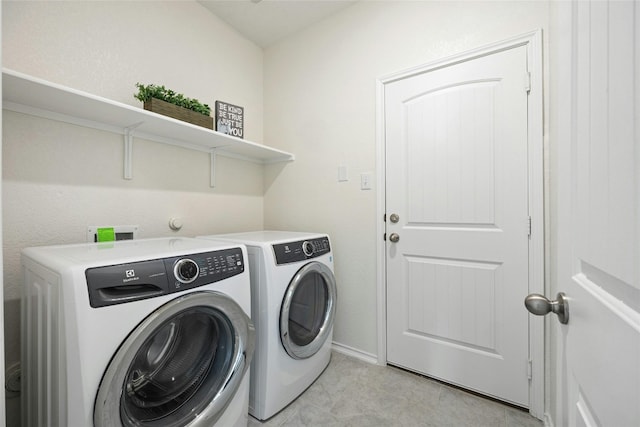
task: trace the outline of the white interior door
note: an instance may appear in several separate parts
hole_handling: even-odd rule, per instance
[[[569,298],[569,323],[563,326],[550,317],[552,330],[557,334],[558,393],[556,403],[559,412],[554,424],[561,426],[607,426],[628,427],[640,425],[640,126],[640,3],[631,1],[578,1],[573,3],[556,5],[559,42],[562,47],[556,56],[556,65],[552,70],[558,78],[557,110],[552,119],[557,118],[552,140],[558,147],[558,266],[555,286]]]
[[[492,52],[385,84],[386,204],[387,362],[523,406],[529,406],[529,350],[528,313],[522,308],[529,284],[528,256],[529,240],[527,98],[527,48],[522,45]]]

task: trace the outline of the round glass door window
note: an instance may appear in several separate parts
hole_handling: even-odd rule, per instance
[[[282,344],[289,355],[296,359],[302,359],[310,357],[319,351],[330,335],[335,315],[335,308],[337,293],[335,278],[331,270],[324,264],[317,262],[311,262],[300,269],[293,278],[288,287],[282,304],[280,320],[280,332]]]
[[[211,425],[219,418],[235,393],[249,364],[253,349],[253,328],[249,319],[235,302],[224,295],[213,292],[198,292],[184,296],[161,307],[134,330],[115,355],[103,378],[96,403],[94,418],[97,426],[144,426],[181,427],[187,425]]]

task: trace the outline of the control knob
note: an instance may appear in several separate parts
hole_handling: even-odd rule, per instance
[[[174,274],[177,280],[182,283],[187,284],[191,283],[196,280],[199,274],[199,268],[197,264],[193,260],[189,259],[180,259],[175,263],[174,268]]]
[[[312,256],[314,252],[314,247],[312,243],[308,241],[304,241],[302,245],[302,246],[303,251],[307,257]]]

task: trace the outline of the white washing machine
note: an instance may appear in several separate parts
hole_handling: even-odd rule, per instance
[[[248,252],[251,275],[252,299],[252,319],[256,328],[256,347],[251,369],[251,382],[249,402],[249,413],[257,419],[266,420],[282,410],[312,384],[329,364],[330,358],[337,293],[333,267],[333,256],[328,235],[323,234],[274,231],[252,232],[200,237],[246,244]]]
[[[249,317],[251,301],[246,249],[243,245],[183,238],[164,238],[103,243],[27,248],[22,253],[24,284],[22,306],[22,426],[110,426],[182,427],[187,426],[246,426],[248,419],[249,368],[255,343],[254,329]]]

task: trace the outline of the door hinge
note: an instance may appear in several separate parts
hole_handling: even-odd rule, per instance
[[[532,378],[532,361],[533,360],[529,359],[527,365],[527,376],[530,381]]]
[[[531,73],[527,71],[525,74],[525,76],[524,83],[526,92],[529,93],[531,90]]]
[[[532,218],[530,215],[528,218],[528,236],[530,239],[532,232]]]
[[[386,241],[386,233],[384,233],[383,236],[383,240]]]
[[[383,216],[383,222],[386,222],[386,212]]]

